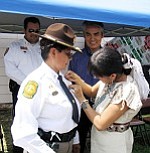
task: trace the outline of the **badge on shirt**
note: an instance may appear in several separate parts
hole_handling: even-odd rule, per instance
[[[32,99],[37,91],[38,85],[38,83],[34,81],[29,81],[26,85],[23,92],[23,96],[29,99]]]
[[[53,96],[55,96],[59,93],[58,92],[52,84],[51,85],[50,83],[49,88]]]
[[[27,53],[25,52],[29,49],[28,48],[24,46],[20,46],[20,49],[23,50],[24,53]]]

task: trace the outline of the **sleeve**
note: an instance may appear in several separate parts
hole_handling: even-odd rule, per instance
[[[47,146],[45,142],[41,139],[37,133],[38,129],[38,118],[41,111],[43,107],[43,103],[45,103],[42,101],[43,97],[41,90],[41,86],[35,82],[31,81],[33,82],[27,81],[25,80],[22,84],[19,91],[17,104],[16,105],[15,111],[15,115],[13,123],[11,127],[11,131],[14,143],[17,146],[19,146],[31,153],[55,153],[51,148]],[[33,89],[28,91],[27,90],[27,89]]]
[[[7,52],[4,56],[4,60],[5,70],[6,75],[10,78],[15,81],[20,85],[23,80],[24,80],[26,76],[18,69],[17,64],[18,59],[16,51],[18,51],[18,49],[19,49],[17,44],[16,43],[12,43],[9,48]]]
[[[114,92],[114,95],[111,102],[113,104],[118,104],[122,102],[122,101],[125,102],[126,102],[127,106],[131,109],[135,111],[140,109],[142,107],[142,103],[141,102],[140,97],[136,84],[132,83],[131,84],[127,83],[128,84],[122,84],[120,85],[116,88],[115,89],[113,92]]]
[[[131,58],[133,59],[131,59],[133,63],[133,70],[131,72],[132,77],[133,77],[137,84],[141,99],[144,100],[142,99],[147,99],[148,95],[150,91],[149,86],[149,84],[146,79],[144,75],[142,67],[140,62],[136,59]]]

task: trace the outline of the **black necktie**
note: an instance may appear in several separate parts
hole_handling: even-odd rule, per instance
[[[65,93],[67,96],[72,105],[73,109],[73,113],[72,118],[74,121],[74,122],[78,124],[79,120],[78,110],[76,102],[73,96],[69,90],[64,82],[63,82],[61,74],[60,76],[59,74],[58,79],[62,87],[65,92]]]

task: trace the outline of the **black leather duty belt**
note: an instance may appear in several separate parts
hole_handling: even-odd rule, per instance
[[[56,132],[52,131],[46,132],[39,128],[38,130],[38,134],[41,138],[42,139],[46,142],[48,143],[53,142],[68,142],[72,140],[75,136],[76,130],[76,128],[75,128],[72,130],[66,133],[60,134]]]

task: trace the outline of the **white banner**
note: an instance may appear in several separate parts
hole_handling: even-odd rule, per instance
[[[124,53],[125,52],[129,54],[133,57],[137,59],[141,62],[142,65],[150,65],[150,36],[141,36],[137,37],[116,37],[105,44],[108,46],[110,46],[117,49],[120,53]]]

